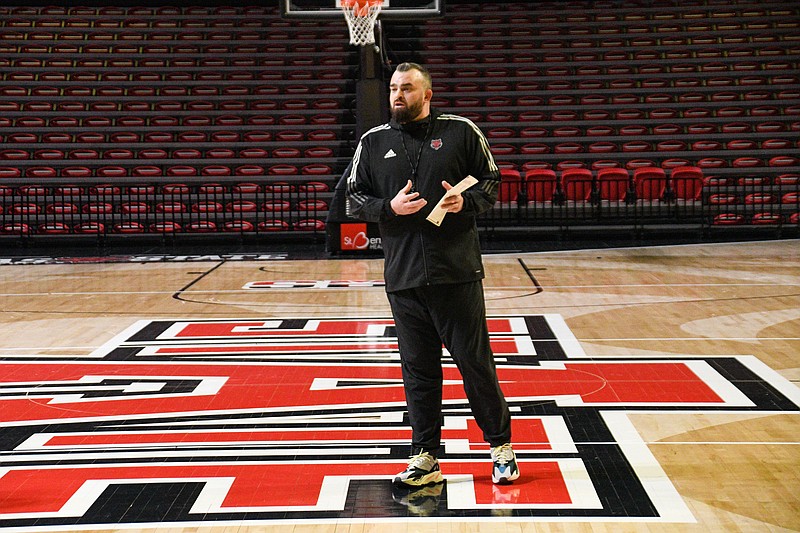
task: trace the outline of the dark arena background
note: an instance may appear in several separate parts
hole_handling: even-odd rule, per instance
[[[336,0],[38,2],[7,0],[0,5],[0,533],[102,532],[189,533],[451,533],[800,531],[800,68],[800,4],[781,0],[614,0],[538,1],[390,0],[375,25],[376,45],[354,46]],[[389,479],[406,465],[410,437],[394,326],[385,293],[380,237],[375,226],[346,217],[341,179],[363,131],[388,119],[387,82],[395,66],[404,61],[422,62],[433,73],[435,107],[470,118],[485,132],[503,176],[498,201],[479,221],[486,275],[484,285],[492,349],[513,419],[514,442],[523,475],[511,486],[492,485],[487,448],[468,408],[459,375],[446,351],[442,466],[445,482],[413,494],[393,492]]]

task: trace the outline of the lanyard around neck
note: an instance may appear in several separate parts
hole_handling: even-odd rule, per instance
[[[402,130],[400,131],[401,135],[401,139],[406,157],[412,172],[412,184],[415,185],[417,174],[422,153],[426,143],[432,131],[433,119],[431,118],[414,160],[413,161],[406,143],[405,134]]]

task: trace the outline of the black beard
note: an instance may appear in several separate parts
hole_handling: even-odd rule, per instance
[[[417,117],[418,117],[422,110],[422,105],[420,102],[418,105],[402,107],[400,108],[393,107],[391,113],[394,120],[401,125],[412,121]]]

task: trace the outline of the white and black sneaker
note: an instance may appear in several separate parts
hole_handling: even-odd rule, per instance
[[[505,443],[503,445],[491,448],[491,455],[493,462],[492,480],[496,484],[509,484],[520,477],[520,473],[514,452],[510,443]]]
[[[422,452],[413,456],[409,459],[407,468],[395,476],[394,483],[413,487],[419,487],[431,484],[441,483],[443,480],[438,461],[436,457],[427,452]]]

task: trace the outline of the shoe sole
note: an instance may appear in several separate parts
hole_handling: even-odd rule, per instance
[[[397,478],[394,479],[394,484],[411,487],[421,487],[429,485],[434,485],[443,482],[443,477],[440,471],[436,471],[425,475],[419,478],[404,480]]]

